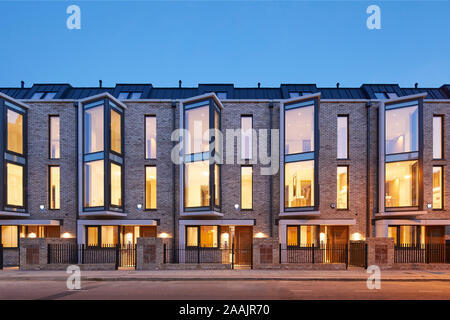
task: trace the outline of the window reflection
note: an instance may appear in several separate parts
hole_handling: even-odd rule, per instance
[[[186,150],[185,154],[189,154],[205,152],[209,151],[209,106],[207,105],[205,106],[196,108],[188,110],[187,109],[185,114],[186,116],[185,122],[186,124],[185,128],[189,131],[189,136],[186,140]]]
[[[314,160],[308,161],[286,163],[285,168],[285,207],[289,208],[292,207],[304,207],[313,206],[314,192]]]
[[[9,109],[7,111],[7,150],[18,153],[23,155],[23,115]]]
[[[285,111],[285,154],[293,154],[314,151],[314,105],[311,106],[298,108]]]
[[[145,118],[146,124],[145,123],[146,127],[145,133],[146,135],[145,140],[146,138],[145,147],[145,155],[147,159],[156,159],[156,134],[157,136],[156,129],[156,117],[154,116],[148,116]]]
[[[209,206],[210,195],[209,192],[209,161],[198,161],[196,162],[185,163],[185,197],[184,201],[185,203],[185,207],[205,207]]]
[[[413,161],[404,161],[400,162],[386,163],[385,193],[386,207],[403,207],[418,206],[418,160]]]
[[[85,153],[92,153],[96,152],[103,151],[104,147],[104,128],[103,105],[95,107],[85,110],[85,122],[84,124],[85,128]]]
[[[418,151],[418,106],[414,106],[388,110],[386,110],[386,153],[391,154],[409,152]]]

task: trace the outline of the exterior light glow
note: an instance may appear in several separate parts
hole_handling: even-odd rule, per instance
[[[158,237],[161,238],[169,238],[169,234],[168,234],[164,232],[162,233],[160,233]]]
[[[36,234],[34,233],[30,233],[28,236],[28,238],[36,238]]]
[[[44,210],[45,208],[46,207],[42,204],[39,206],[40,210]]]
[[[432,204],[431,203],[427,203],[427,208],[430,209],[432,208]]]
[[[72,238],[72,235],[68,232],[64,232],[66,233],[63,233],[61,237],[67,239]]]
[[[255,238],[265,238],[266,237],[265,234],[261,233],[263,232],[258,232],[255,236]]]
[[[239,204],[235,204],[234,207],[236,211],[239,210]]]
[[[140,202],[138,205],[137,203],[137,207],[140,211],[142,209],[142,205]]]
[[[362,235],[358,232],[356,232],[352,234],[351,239],[351,240],[356,241],[364,240]]]

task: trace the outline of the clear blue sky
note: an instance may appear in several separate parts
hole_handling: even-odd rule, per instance
[[[316,83],[320,86],[334,86],[337,81],[343,86],[359,86],[363,83],[398,83],[403,86],[413,86],[416,81],[422,86],[439,86],[450,81],[450,0],[436,1],[199,1],[48,1],[0,1],[0,86],[19,86],[21,79],[29,86],[33,83],[70,83],[75,86],[96,86],[101,78],[105,86],[112,86],[116,83],[151,83],[155,86],[177,86],[180,78],[185,86],[195,86],[199,83],[233,83],[237,86],[255,86],[259,81],[264,86],[277,86],[281,83]],[[66,7],[75,3],[81,7],[81,30],[67,30],[66,25]],[[381,30],[368,30],[366,26],[366,9],[371,3],[381,6]]]

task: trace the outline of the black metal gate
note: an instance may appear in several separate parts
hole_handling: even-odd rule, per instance
[[[0,242],[0,270],[3,270],[3,246]]]
[[[367,243],[363,241],[350,241],[349,248],[349,265],[354,266],[360,267],[367,268],[368,251],[367,247]]]
[[[118,255],[117,260],[118,262],[117,267],[126,268],[135,268],[136,266],[136,245],[125,245],[118,247]]]

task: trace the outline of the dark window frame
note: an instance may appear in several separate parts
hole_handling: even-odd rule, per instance
[[[337,122],[339,118],[345,118],[347,119],[346,136],[347,140],[347,144],[346,157],[344,158],[339,158],[337,153],[336,158],[339,160],[349,160],[350,158],[350,118],[349,114],[338,114],[337,117]],[[337,138],[337,151],[339,147],[338,135]]]
[[[319,99],[316,97],[311,98],[299,101],[290,102],[283,107],[283,118],[285,119],[286,106],[301,104],[300,106],[291,108],[293,109],[314,106],[314,150],[309,152],[295,153],[286,155],[285,152],[286,132],[286,128],[284,127],[282,135],[282,147],[284,158],[284,172],[283,177],[279,177],[283,180],[283,189],[286,185],[285,177],[286,175],[286,163],[292,163],[308,161],[313,161],[314,165],[314,197],[312,206],[294,207],[286,207],[286,194],[284,194],[283,202],[283,208],[284,212],[299,212],[317,211],[319,207],[320,199],[319,172],[319,161],[320,139],[319,117],[320,105]],[[303,154],[307,155],[311,153],[312,157],[307,159],[287,161],[286,157],[291,157]]]
[[[151,165],[145,165],[144,168],[144,206],[143,210],[146,211],[157,211],[158,209],[158,171],[156,163]],[[154,167],[156,172],[156,207],[154,208],[147,208],[147,167]]]
[[[59,176],[59,181],[58,181],[60,192],[61,190],[61,170],[60,165],[52,164],[48,166],[48,210],[54,211],[58,211],[61,210],[61,193],[59,194],[60,200],[59,208],[52,208],[51,203],[52,203],[51,194],[51,168],[55,167],[59,168],[60,173]]]
[[[384,207],[386,212],[399,211],[407,211],[411,210],[418,211],[423,210],[423,201],[424,197],[423,182],[423,147],[424,141],[423,134],[424,130],[423,125],[423,98],[415,98],[413,99],[403,100],[399,102],[386,102],[384,108],[384,150],[384,184],[386,189],[386,167],[387,163],[394,163],[408,161],[418,161],[418,206],[408,206],[390,207],[386,206],[386,197],[384,197]],[[387,119],[386,112],[387,110],[400,109],[408,107],[417,106],[418,114],[418,151],[413,151],[387,154],[386,147],[386,123]],[[388,161],[388,156],[399,155],[409,155],[413,156],[417,153],[417,157],[399,160],[392,160]]]
[[[185,248],[188,249],[200,248],[203,249],[216,249],[220,248],[220,229],[221,231],[220,225],[185,225]],[[213,247],[202,247],[201,244],[201,231],[200,231],[202,226],[207,227],[217,227],[217,237],[216,242],[217,240],[217,246]],[[189,228],[197,228],[197,246],[188,246],[188,240],[187,238],[188,234],[187,229]]]
[[[158,132],[157,128],[158,122],[156,114],[145,114],[144,117],[144,159],[147,160],[155,160],[157,159],[158,145]],[[156,133],[155,131],[156,139],[156,149],[155,156],[153,159],[150,155],[150,157],[147,157],[147,118],[155,118],[155,125]]]
[[[222,178],[221,176],[222,166],[214,161],[209,160],[215,156],[215,150],[210,150],[202,152],[186,154],[186,140],[183,136],[183,178],[183,208],[184,212],[207,211],[215,211],[220,212],[222,209],[222,188],[221,184]],[[210,197],[208,206],[190,207],[186,207],[186,181],[185,177],[186,171],[186,163],[200,162],[203,161],[209,161],[209,193]],[[212,97],[201,100],[195,101],[188,103],[183,106],[183,121],[182,128],[186,130],[186,112],[196,108],[208,106],[209,118],[209,126],[208,130],[215,130],[215,112],[217,111],[219,118],[219,128],[216,128],[220,131],[222,127],[221,123],[222,119],[221,110]],[[215,206],[215,182],[214,167],[216,163],[219,168],[219,206]],[[213,138],[210,134],[209,139],[209,145],[215,145],[215,137]],[[201,155],[202,160],[194,160],[195,155]],[[186,155],[192,158],[188,161],[186,161]],[[203,158],[205,154],[208,154],[207,160]],[[188,107],[193,104],[195,106]]]

